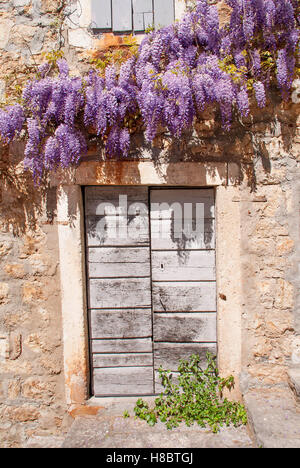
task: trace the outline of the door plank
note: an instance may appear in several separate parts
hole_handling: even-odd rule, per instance
[[[153,282],[153,308],[154,312],[211,312],[216,311],[216,282]]]
[[[114,278],[125,277],[137,277],[150,276],[150,260],[149,249],[141,247],[142,248],[91,248],[88,252],[88,271],[89,277],[95,278],[116,277]]]
[[[154,314],[154,340],[164,342],[179,342],[183,343],[198,342],[210,342],[214,343],[217,341],[216,330],[216,313],[192,313],[188,314]]]
[[[169,190],[151,190],[151,221],[157,219],[173,219],[175,213],[186,213],[186,217],[189,218],[188,214],[190,213],[188,204],[192,204],[194,216],[196,212],[196,207],[198,203],[198,213],[203,213],[203,218],[215,218],[214,191],[209,189],[208,190],[192,189],[186,190],[182,189],[171,189]]]
[[[137,203],[141,204],[141,208],[143,208],[142,213],[149,213],[148,202],[148,187],[86,187],[85,191],[86,207],[86,215],[99,215],[103,216],[104,214],[127,215],[128,211],[131,215],[136,214],[135,208],[139,205],[133,205]]]
[[[95,396],[114,396],[152,394],[154,390],[153,379],[153,369],[150,367],[121,367],[119,368],[108,368],[94,369],[94,388]]]
[[[215,251],[186,251],[152,251],[152,277],[153,281],[189,281],[200,281],[204,280],[209,281],[213,281],[216,279],[215,262]]]
[[[96,339],[92,340],[91,345],[91,349],[92,353],[152,353],[153,347],[152,337],[148,338],[128,339],[102,339],[98,340]]]
[[[137,215],[129,217],[121,216],[88,216],[86,221],[87,229],[87,247],[112,246],[130,246],[149,245],[149,221],[148,216]]]
[[[152,313],[151,309],[140,309],[130,310],[124,310],[103,311],[95,310],[91,310],[90,314],[91,320],[91,339],[126,338],[133,338],[152,337]]]
[[[90,279],[90,306],[92,309],[99,308],[130,308],[151,307],[150,278],[132,278],[128,279]]]
[[[137,367],[139,366],[144,367],[149,366],[153,367],[153,357],[152,353],[145,354],[143,353],[139,353],[135,354],[93,354],[93,364],[94,368],[113,367]]]
[[[166,370],[177,371],[181,359],[189,359],[191,355],[195,354],[200,356],[201,360],[200,365],[202,368],[206,366],[207,361],[206,356],[207,352],[216,356],[217,348],[216,344],[212,343],[182,343],[178,344],[174,343],[154,343],[154,357],[155,369],[157,369],[161,366]]]
[[[187,250],[185,249],[200,250],[215,249],[215,219],[204,219],[203,224],[197,226],[191,224],[192,220],[188,219],[177,225],[174,220],[170,219],[161,220],[157,219],[151,220],[151,242],[153,250]]]

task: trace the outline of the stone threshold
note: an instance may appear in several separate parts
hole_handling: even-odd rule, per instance
[[[291,389],[287,386],[284,388],[256,388],[248,391],[244,396],[244,400],[247,408],[250,425],[252,429],[257,447],[262,448],[300,448],[300,405]]]

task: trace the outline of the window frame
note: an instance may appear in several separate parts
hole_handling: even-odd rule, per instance
[[[97,35],[110,32],[116,35],[124,35],[129,34],[138,35],[142,35],[146,33],[147,28],[143,30],[134,30],[134,17],[133,0],[131,0],[131,12],[132,28],[127,30],[119,31],[113,29],[113,0],[110,0],[111,8],[111,28],[104,28],[94,27],[95,22],[92,18],[91,25],[91,29],[93,34]],[[152,2],[152,10],[153,20],[152,27],[155,28],[154,20],[155,22],[155,0],[151,0]],[[173,17],[175,22],[176,16],[176,9],[175,0],[171,0],[173,1]],[[93,18],[93,3],[91,7],[92,13]]]

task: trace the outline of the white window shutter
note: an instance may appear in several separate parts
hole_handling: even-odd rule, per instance
[[[154,25],[156,29],[158,29],[162,27],[167,26],[173,23],[175,18],[175,9],[174,0],[154,0]]]
[[[138,32],[141,31],[145,31],[146,28],[153,25],[153,0],[133,0],[133,13],[134,31]]]
[[[93,29],[112,29],[112,19],[111,0],[91,0],[92,18],[92,25]]]
[[[139,13],[152,12],[153,10],[153,4],[152,0],[133,0],[133,9],[134,13]]]
[[[132,31],[133,27],[132,22],[132,5],[131,0],[112,0],[112,11],[113,23],[112,28],[114,32],[125,32]]]
[[[91,0],[92,14],[92,25],[93,29],[107,30],[111,30],[117,33],[125,33],[133,31],[138,32],[144,32],[148,27],[153,26],[157,29],[161,27],[167,26],[173,23],[175,19],[175,7],[174,0]]]

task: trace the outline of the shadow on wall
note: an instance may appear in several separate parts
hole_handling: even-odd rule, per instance
[[[24,144],[17,142],[10,145],[10,149],[6,146],[0,146],[0,225],[3,229],[11,232],[16,236],[20,236],[30,230],[35,231],[37,228],[41,218],[47,223],[52,223],[56,213],[56,189],[47,189],[42,185],[38,185],[34,183],[31,173],[23,170]]]
[[[237,115],[234,116],[230,132],[224,131],[222,127],[220,114],[218,108],[211,106],[199,115],[193,130],[187,131],[179,138],[175,138],[162,129],[151,144],[147,143],[142,133],[132,135],[132,141],[130,154],[126,161],[149,160],[155,165],[157,173],[168,184],[172,183],[173,173],[163,173],[165,164],[178,162],[200,162],[211,163],[211,175],[214,176],[214,162],[235,162],[240,168],[240,176],[242,180],[244,173],[251,190],[256,191],[256,177],[254,169],[256,162],[260,160],[266,176],[271,173],[272,146],[271,142],[280,139],[280,148],[285,152],[290,152],[294,143],[297,130],[297,119],[299,115],[300,104],[293,104],[291,100],[286,103],[275,89],[269,96],[268,104],[263,110],[257,107],[256,102],[252,102],[249,116],[242,119]],[[107,159],[99,141],[95,135],[90,135],[90,148],[88,156],[82,158],[85,162],[98,160],[103,162]],[[121,156],[110,160],[124,160]],[[229,181],[235,184],[236,177]]]
[[[220,117],[216,108],[209,108],[200,114],[194,129],[186,133],[178,140],[162,130],[152,144],[147,143],[142,134],[133,135],[131,152],[128,158],[113,158],[107,159],[97,137],[90,135],[90,148],[87,156],[83,157],[80,164],[80,170],[63,170],[51,175],[51,186],[45,184],[35,185],[29,172],[23,171],[24,143],[15,142],[8,147],[0,147],[0,222],[3,228],[8,229],[16,235],[20,235],[29,230],[36,230],[41,221],[47,224],[53,222],[57,211],[57,187],[61,185],[84,185],[88,183],[103,185],[137,185],[142,184],[139,161],[151,161],[161,185],[180,185],[178,175],[178,170],[185,171],[185,163],[194,162],[203,163],[203,184],[207,176],[219,177],[217,163],[235,163],[235,172],[228,171],[226,182],[234,186],[246,182],[253,192],[257,184],[255,169],[260,160],[261,167],[267,177],[272,173],[272,153],[275,143],[277,160],[282,151],[292,154],[296,135],[300,105],[290,102],[282,102],[278,92],[274,92],[266,108],[259,110],[254,102],[249,116],[241,121],[237,116],[234,117],[231,131],[227,132],[222,129]],[[71,225],[79,211],[70,198],[67,219]],[[202,176],[196,180],[202,180]]]

